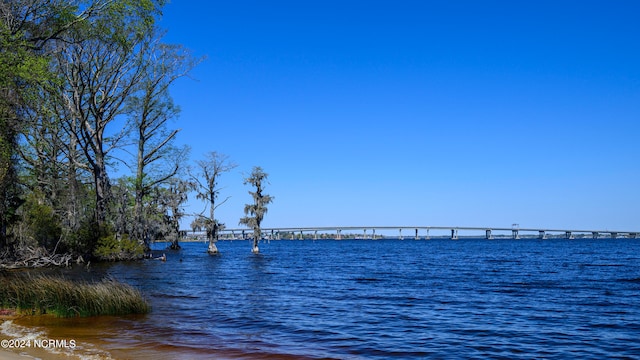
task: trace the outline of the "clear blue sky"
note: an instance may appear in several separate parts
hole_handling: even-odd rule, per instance
[[[517,222],[522,227],[594,228],[640,230],[640,20],[640,1],[181,1],[175,0],[166,6],[160,26],[168,30],[166,41],[184,44],[198,56],[208,56],[191,74],[197,80],[181,79],[171,93],[183,112],[174,125],[183,129],[178,140],[192,147],[191,162],[210,150],[225,153],[240,166],[222,177],[222,198],[232,196],[218,211],[218,219],[235,228],[245,203],[252,201],[241,179],[255,165],[263,167],[271,179],[267,192],[276,197],[263,223],[265,227],[355,225],[509,226]],[[205,205],[192,197],[188,211],[199,211]]]

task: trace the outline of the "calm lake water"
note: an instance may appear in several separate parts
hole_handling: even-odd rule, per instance
[[[182,243],[184,249],[178,252],[166,251],[167,262],[149,261],[92,267],[94,273],[106,274],[140,288],[152,304],[152,312],[145,316],[59,320],[24,319],[4,326],[4,332],[41,332],[41,336],[76,340],[79,345],[72,352],[86,358],[179,359],[279,359],[502,358],[596,359],[611,358],[640,358],[640,240],[627,239],[535,240],[438,239],[434,240],[362,240],[274,241],[260,245],[262,255],[252,255],[248,241],[225,241],[218,243],[221,256],[208,256],[204,243]]]

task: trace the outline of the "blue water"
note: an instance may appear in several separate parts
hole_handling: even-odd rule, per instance
[[[168,262],[152,261],[116,264],[104,269],[109,275],[139,287],[150,300],[153,310],[149,316],[119,319],[106,334],[112,352],[124,343],[137,348],[161,348],[167,358],[206,358],[212,354],[227,358],[320,358],[343,359],[442,358],[568,359],[640,358],[640,239],[528,240],[364,240],[274,241],[260,245],[262,255],[252,255],[248,241],[226,241],[218,243],[221,256],[208,256],[204,243],[183,243],[183,251],[167,252]]]

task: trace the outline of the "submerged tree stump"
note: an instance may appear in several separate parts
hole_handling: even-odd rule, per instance
[[[209,243],[208,249],[207,251],[209,255],[218,255],[219,253],[219,251],[215,244],[216,243],[210,242],[212,243]]]
[[[174,240],[173,242],[172,240],[170,247],[169,245],[169,249],[174,250],[180,250],[181,248],[181,247],[178,242],[178,240]]]

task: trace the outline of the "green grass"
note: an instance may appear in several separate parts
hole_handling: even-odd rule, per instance
[[[144,314],[150,311],[150,306],[139,291],[131,286],[109,279],[91,283],[84,281],[72,281],[61,277],[45,276],[14,275],[12,276],[0,276],[0,307],[16,309],[18,313],[38,315],[45,314],[51,314],[61,317],[111,315]]]

